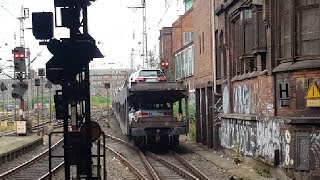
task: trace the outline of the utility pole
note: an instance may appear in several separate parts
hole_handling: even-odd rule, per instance
[[[145,68],[145,62],[148,68],[148,62],[147,64],[148,59],[147,46],[147,25],[146,18],[147,14],[145,13],[147,13],[146,8],[146,0],[142,0],[143,14],[143,51],[144,55],[143,62],[143,68]]]
[[[142,58],[143,61],[142,66],[143,70],[145,68],[145,64],[147,61],[147,31],[146,13],[147,12],[146,9],[146,0],[141,0],[141,5],[143,6],[129,7],[127,8],[141,8],[143,9],[142,13],[143,21],[143,29],[142,36],[143,34],[142,47],[142,55],[140,56],[144,56]]]
[[[18,18],[20,22],[20,47],[24,48],[24,57],[25,59],[25,53],[26,55],[25,48],[24,29],[24,20],[28,18],[29,18],[29,8],[23,8],[23,6],[21,6],[21,16],[19,17]],[[24,110],[24,100],[23,96],[21,96],[20,101],[20,108],[22,111],[22,115],[21,113],[20,120],[21,120],[25,117],[23,116]],[[24,77],[22,72],[20,72],[17,78],[21,83],[25,77]]]

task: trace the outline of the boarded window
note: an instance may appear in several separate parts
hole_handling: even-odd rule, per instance
[[[296,133],[296,151],[295,156],[296,154],[295,166],[296,170],[309,170],[309,133],[297,132]]]
[[[217,42],[215,49],[216,47],[216,73],[217,79],[220,79],[221,77],[221,66],[222,62],[221,55],[221,49],[222,45],[220,44],[222,44],[221,39],[222,33],[220,33],[220,38],[218,42],[218,33],[216,30],[216,44]]]
[[[320,20],[319,16],[320,12],[319,5],[319,1],[310,1],[312,0],[305,1],[299,0],[298,2],[297,0],[296,10],[297,32],[297,38],[296,36],[297,44],[297,55],[300,56],[309,56],[320,55]]]
[[[236,71],[237,75],[241,74],[243,70],[242,62],[239,58],[240,56],[241,48],[243,47],[241,41],[241,34],[240,21],[238,18],[233,24],[234,28],[233,35],[233,39],[232,43],[233,47],[233,57],[236,68]]]
[[[314,59],[314,57],[319,57],[320,53],[320,20],[319,16],[320,12],[320,1],[316,0],[282,0],[277,2],[278,15],[278,24],[279,30],[275,31],[278,33],[279,51],[279,60],[301,60]]]
[[[292,22],[290,16],[290,4],[293,2],[290,0],[281,0],[280,2],[279,0],[280,6],[280,13],[279,11],[280,19],[280,51],[279,55],[281,59],[287,59],[291,57],[291,48],[291,24]]]

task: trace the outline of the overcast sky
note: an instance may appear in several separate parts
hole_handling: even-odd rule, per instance
[[[89,8],[89,33],[99,42],[98,46],[105,56],[105,59],[98,59],[93,61],[90,66],[92,68],[121,68],[129,67],[131,49],[134,48],[137,55],[135,57],[136,65],[142,63],[141,59],[138,54],[142,47],[138,44],[142,41],[142,9],[132,9],[127,7],[140,6],[142,0],[96,0]],[[12,58],[11,50],[16,46],[19,46],[20,42],[19,22],[17,18],[20,16],[22,6],[30,9],[30,18],[32,12],[47,11],[54,11],[53,4],[54,0],[0,0],[0,51],[1,65],[5,64],[10,65],[13,63],[5,61]],[[169,26],[177,19],[179,15],[183,14],[183,9],[182,0],[146,0],[147,8],[147,17],[148,49],[158,48],[158,43],[159,31],[162,27]],[[25,41],[26,47],[29,47],[31,51],[31,59],[35,58],[40,52],[41,54],[32,65],[33,70],[41,67],[45,67],[45,63],[50,59],[51,55],[48,51],[45,46],[39,46],[38,41],[33,38],[32,30],[25,29]],[[55,37],[68,37],[68,31],[60,28],[55,28]],[[25,28],[31,28],[31,18],[25,20]],[[135,33],[135,39],[132,38]]]

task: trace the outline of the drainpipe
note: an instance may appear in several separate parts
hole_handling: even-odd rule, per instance
[[[213,3],[214,5],[214,0],[211,0],[211,5],[212,11],[211,16],[211,20],[212,26],[211,24],[212,32],[212,54],[213,70],[213,91],[214,95],[218,96],[222,96],[222,94],[221,93],[217,93],[216,80],[217,75],[216,74],[216,60],[215,56],[216,54],[216,50],[215,45],[216,47],[215,36],[215,17]]]

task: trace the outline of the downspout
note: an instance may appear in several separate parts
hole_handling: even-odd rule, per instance
[[[216,78],[217,77],[216,72],[216,60],[215,56],[216,54],[216,50],[215,45],[216,47],[215,36],[215,17],[213,3],[214,5],[214,0],[211,0],[211,6],[212,10],[211,15],[211,20],[212,26],[211,24],[212,32],[212,54],[213,70],[213,91],[214,95],[218,96],[222,96],[222,94],[221,93],[217,93]]]

